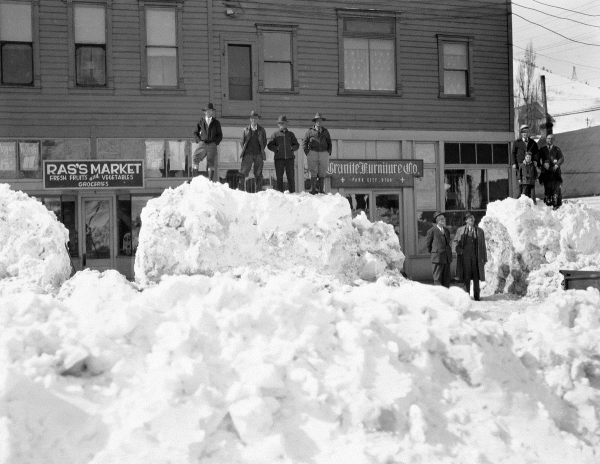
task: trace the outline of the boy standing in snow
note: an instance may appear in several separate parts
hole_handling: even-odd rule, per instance
[[[538,176],[537,168],[532,161],[531,153],[527,152],[523,163],[519,165],[518,178],[518,182],[520,186],[520,194],[533,199],[534,205],[536,202],[535,195],[533,194],[535,186],[535,182]]]
[[[562,179],[560,168],[554,170],[550,160],[546,159],[542,166],[539,178],[540,184],[544,185],[544,202],[549,206],[553,206],[554,209],[558,209],[560,205],[559,193]]]

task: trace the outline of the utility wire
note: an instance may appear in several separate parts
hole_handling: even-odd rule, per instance
[[[578,41],[565,36],[553,30],[534,22],[527,19],[513,12],[513,16],[516,16],[530,23],[538,26],[549,31],[566,39],[570,41],[590,46],[600,47],[600,44],[594,44]]]
[[[572,19],[566,17],[562,17],[551,14],[544,11],[533,8],[527,7],[514,2],[511,3],[516,6],[532,10],[558,19],[571,21],[576,23],[592,27],[599,28],[600,28],[600,26],[595,25],[582,22]]]
[[[541,56],[557,61],[560,61],[578,66],[587,67],[587,68],[596,69],[600,70],[600,67],[598,67],[576,63],[567,60],[563,60],[546,55],[540,53],[536,51],[535,50],[535,54]],[[513,47],[526,51],[526,49],[513,44]]]
[[[571,115],[585,113],[589,112],[600,111],[600,106],[596,106],[598,107],[594,107],[582,110],[568,112],[557,114],[552,114],[552,117],[556,118],[557,117]]]
[[[600,15],[596,15],[584,13],[574,10],[557,6],[551,5],[535,0],[533,0],[533,1],[542,5],[567,11],[590,17],[600,17]]]

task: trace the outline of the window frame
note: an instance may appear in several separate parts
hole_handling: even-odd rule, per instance
[[[139,0],[139,7],[140,29],[140,63],[141,67],[140,71],[141,75],[140,84],[141,91],[148,91],[153,93],[162,92],[170,92],[185,91],[185,83],[183,75],[183,66],[182,62],[183,50],[183,0],[160,0],[156,1],[150,0]],[[148,81],[147,56],[146,54],[147,42],[146,17],[146,8],[155,9],[170,9],[175,10],[176,54],[177,86],[149,86]]]
[[[114,89],[114,81],[112,57],[112,0],[95,0],[91,1],[85,0],[67,0],[68,30],[68,49],[69,57],[68,84],[69,92],[80,92],[99,91],[104,92],[109,89]],[[76,54],[77,44],[75,42],[75,5],[96,6],[100,6],[104,7],[105,17],[105,61],[106,85],[77,85],[76,72]],[[93,44],[79,44],[82,45],[95,45]]]
[[[375,10],[368,10],[362,11],[350,9],[341,9],[336,9],[338,26],[338,95],[365,95],[374,96],[379,95],[388,97],[393,96],[402,97],[401,69],[401,65],[399,57],[400,31],[400,12],[395,11]],[[389,90],[345,89],[345,82],[344,41],[344,37],[351,37],[368,39],[373,38],[373,39],[392,38],[394,42],[394,52],[395,90]],[[344,22],[349,19],[379,19],[381,18],[388,19],[393,18],[394,32],[393,36],[387,36],[372,34],[344,34]]]
[[[34,90],[39,91],[41,87],[40,70],[39,34],[39,0],[32,0],[30,1],[13,1],[7,3],[26,3],[31,5],[31,27],[32,67],[32,84],[6,84],[2,83],[2,76],[0,76],[0,88],[4,91],[9,91],[13,88],[15,91]],[[19,41],[15,42],[11,41],[2,41],[2,43],[25,43],[29,44],[31,42],[23,42]]]
[[[438,50],[438,67],[439,89],[439,98],[448,99],[475,99],[475,92],[473,66],[473,48],[474,36],[447,35],[437,34]],[[445,93],[444,80],[444,74],[445,70],[444,65],[444,43],[456,43],[465,44],[467,52],[467,71],[466,95],[450,94]]]
[[[297,48],[298,25],[271,24],[263,23],[256,23],[258,38],[258,92],[262,93],[283,94],[299,94],[299,82],[297,60],[298,55]],[[265,54],[264,33],[277,32],[289,33],[291,42],[290,46],[291,60],[290,58],[291,70],[291,89],[273,89],[265,87],[264,83],[265,69]]]

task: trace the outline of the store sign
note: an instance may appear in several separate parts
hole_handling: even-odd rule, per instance
[[[414,186],[414,177],[423,177],[423,160],[371,160],[367,161],[351,160],[330,160],[327,174],[331,177],[331,188],[401,188]]]
[[[83,189],[88,188],[93,189],[116,188],[144,188],[144,172],[142,160],[96,161],[60,161],[44,160],[44,189]]]

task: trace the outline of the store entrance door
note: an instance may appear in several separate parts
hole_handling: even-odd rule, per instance
[[[81,197],[81,213],[82,227],[79,228],[85,236],[80,239],[83,246],[83,267],[95,270],[102,271],[110,269],[114,269],[114,256],[115,252],[114,241],[114,198],[110,197]]]

